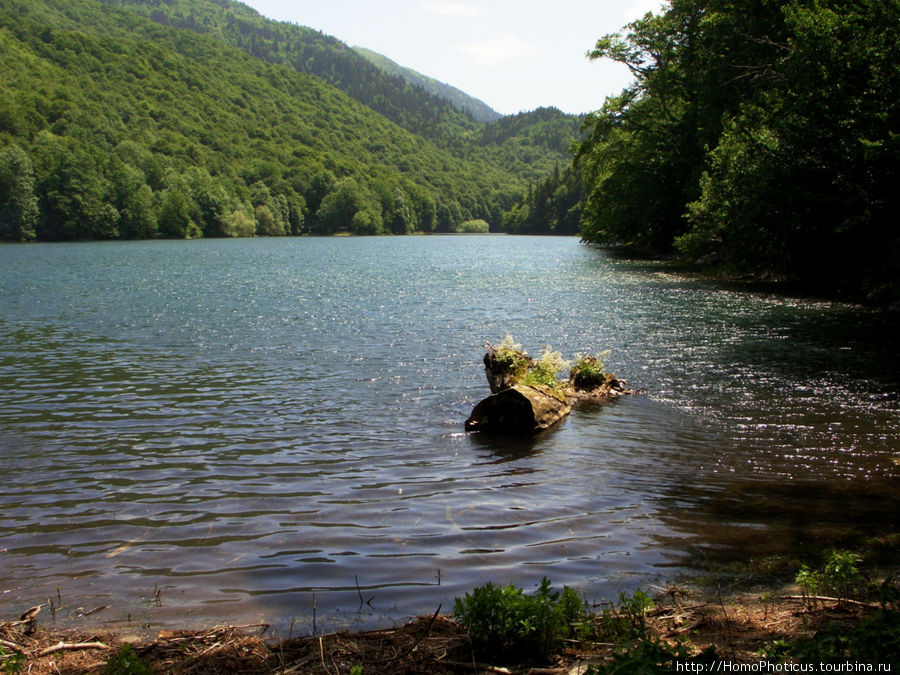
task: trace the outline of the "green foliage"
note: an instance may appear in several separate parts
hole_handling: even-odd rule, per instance
[[[658,638],[644,638],[618,646],[614,649],[612,661],[601,665],[590,665],[585,675],[644,675],[667,674],[677,672],[698,672],[711,671],[714,663],[720,659],[713,646],[694,656],[688,647],[680,642],[673,645]]]
[[[555,388],[558,384],[558,377],[559,372],[569,367],[570,363],[562,358],[561,353],[557,351],[553,351],[551,346],[547,346],[541,356],[537,361],[532,361],[528,371],[522,379],[522,384],[531,385],[538,384]]]
[[[549,580],[545,577],[534,594],[526,595],[521,588],[512,585],[499,587],[489,583],[466,594],[464,598],[456,598],[454,616],[468,631],[474,646],[479,652],[489,656],[516,657],[520,660],[532,658],[545,660],[549,653],[560,646],[563,640],[571,635],[575,626],[587,616],[587,607],[572,589],[565,587],[562,592],[554,591]]]
[[[521,345],[514,342],[513,336],[507,335],[503,342],[492,350],[493,369],[497,375],[502,375],[512,384],[521,384],[530,386],[539,385],[553,388],[557,388],[559,384],[557,377],[559,372],[570,366],[569,362],[563,360],[560,353],[547,346],[539,359],[535,360],[522,350]]]
[[[778,662],[797,662],[834,664],[847,662],[866,663],[897,663],[900,659],[900,612],[881,610],[857,624],[850,626],[835,621],[809,638],[802,638],[791,642],[782,640],[774,642],[764,653],[765,658]]]
[[[631,595],[621,591],[617,604],[606,608],[598,615],[593,623],[591,638],[599,641],[618,643],[626,642],[644,637],[646,633],[646,613],[654,606],[651,598],[639,588]]]
[[[525,196],[503,215],[503,227],[507,232],[517,234],[544,234],[573,235],[578,233],[582,224],[582,201],[584,197],[584,184],[577,166],[572,165],[560,172],[556,166],[551,175],[530,185]]]
[[[106,663],[105,672],[111,675],[147,675],[151,672],[147,666],[143,663],[131,645],[125,644],[117,653],[109,657]]]
[[[472,220],[467,220],[451,228],[451,232],[466,233],[488,233],[490,228],[488,223],[482,219],[474,219]]]
[[[322,201],[317,214],[316,233],[329,234],[345,231],[351,231],[355,234],[379,234],[383,232],[383,223],[381,205],[373,194],[353,178],[348,177],[338,182],[332,191],[328,193]]]
[[[571,157],[571,146],[581,138],[582,116],[566,115],[552,106],[505,117],[483,126],[474,141],[500,165],[514,168],[518,175],[531,181],[538,181],[556,173],[560,162],[570,163]],[[504,206],[507,210],[512,204]]]
[[[571,383],[576,389],[585,390],[591,390],[603,384],[607,381],[608,377],[603,359],[607,358],[610,352],[607,350],[596,356],[586,355],[580,355],[576,356],[576,360],[571,369],[569,378]]]
[[[466,94],[458,89],[395,63],[386,57],[371,50],[354,45],[353,50],[375,65],[381,70],[389,75],[402,77],[409,85],[418,86],[435,95],[450,102],[458,110],[466,112],[475,120],[481,122],[488,122],[496,120],[502,116],[492,109],[485,103]]]
[[[0,668],[3,672],[11,675],[24,672],[27,662],[27,656],[23,653],[16,650],[11,653],[7,653],[6,648],[0,643]]]
[[[769,272],[867,291],[873,298],[895,299],[900,290],[900,234],[894,224],[900,195],[895,187],[900,177],[900,69],[900,5],[894,0],[864,0],[857,2],[782,0],[762,3],[745,0],[672,0],[658,16],[650,14],[628,25],[624,34],[601,37],[590,57],[616,60],[631,70],[635,83],[587,119],[588,139],[578,147],[577,162],[587,182],[582,237],[589,241],[661,251],[679,250],[683,255],[710,260],[733,269]]]
[[[11,145],[0,152],[0,240],[15,241],[27,241],[34,238],[38,212],[38,204],[34,192],[34,173],[31,161],[26,152],[17,145]]]
[[[603,361],[609,354],[608,349],[596,356],[577,356],[574,365],[569,361],[563,359],[561,353],[547,346],[538,359],[531,358],[511,336],[507,335],[503,342],[489,352],[491,360],[491,368],[495,375],[503,376],[509,384],[538,385],[558,390],[564,383],[559,380],[559,373],[571,367],[569,381],[576,389],[590,390],[606,382],[615,375],[606,373]]]
[[[494,364],[500,374],[507,376],[514,381],[520,381],[528,372],[533,361],[522,349],[521,344],[515,342],[511,335],[507,335],[501,344],[493,349]]]
[[[711,647],[697,655],[693,655],[687,645],[680,642],[673,644],[648,635],[646,623],[646,615],[653,605],[651,598],[641,590],[636,590],[632,595],[622,592],[616,605],[605,609],[594,621],[592,639],[615,644],[610,662],[590,666],[587,673],[594,675],[605,675],[639,673],[654,674],[676,672],[680,664],[685,672],[698,670],[684,668],[684,664],[708,664],[716,659],[715,647]]]
[[[822,595],[834,597],[841,601],[845,601],[859,596],[865,592],[866,583],[864,577],[857,567],[862,560],[860,555],[850,551],[833,551],[822,569],[817,571],[810,570],[808,566],[802,565],[795,579],[796,583],[800,586],[808,602],[813,603],[813,596]]]

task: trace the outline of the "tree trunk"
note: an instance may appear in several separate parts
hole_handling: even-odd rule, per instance
[[[466,430],[475,430],[506,434],[532,434],[547,429],[565,417],[571,410],[572,406],[566,399],[549,388],[521,385],[514,385],[489,396],[477,404],[465,425]]]

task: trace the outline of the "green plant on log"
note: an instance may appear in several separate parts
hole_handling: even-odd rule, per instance
[[[607,358],[610,352],[606,350],[595,356],[589,355],[576,355],[576,360],[570,371],[570,380],[572,384],[576,389],[585,390],[590,390],[605,384],[609,378],[615,376],[606,374],[605,366],[603,359]]]
[[[547,346],[539,359],[531,362],[530,367],[522,379],[522,384],[531,385],[541,385],[550,387],[556,389],[559,383],[557,376],[559,372],[569,367],[570,362],[563,360],[560,351],[553,351],[551,346]]]
[[[494,362],[496,366],[502,374],[508,375],[515,381],[520,381],[527,373],[530,367],[532,360],[522,349],[520,344],[515,342],[511,335],[507,335],[501,344],[493,349]]]

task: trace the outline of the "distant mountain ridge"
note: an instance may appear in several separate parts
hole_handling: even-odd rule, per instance
[[[499,119],[503,116],[493,109],[489,105],[457,88],[420,73],[410,68],[400,65],[383,55],[365,47],[354,46],[353,49],[372,63],[388,74],[401,77],[410,84],[421,87],[426,91],[449,101],[458,109],[469,113],[477,122],[491,122]]]

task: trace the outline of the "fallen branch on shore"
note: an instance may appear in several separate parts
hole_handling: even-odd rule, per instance
[[[92,642],[68,643],[61,641],[59,643],[41,650],[37,654],[38,658],[60,651],[84,650],[91,649],[110,650],[114,648],[101,642],[96,641]]]
[[[847,598],[841,598],[828,596],[812,595],[788,595],[784,596],[779,596],[779,599],[788,600],[799,600],[807,602],[813,601],[816,602],[835,602],[839,604],[847,604],[874,609],[880,609],[881,605],[876,603],[860,601]]]

